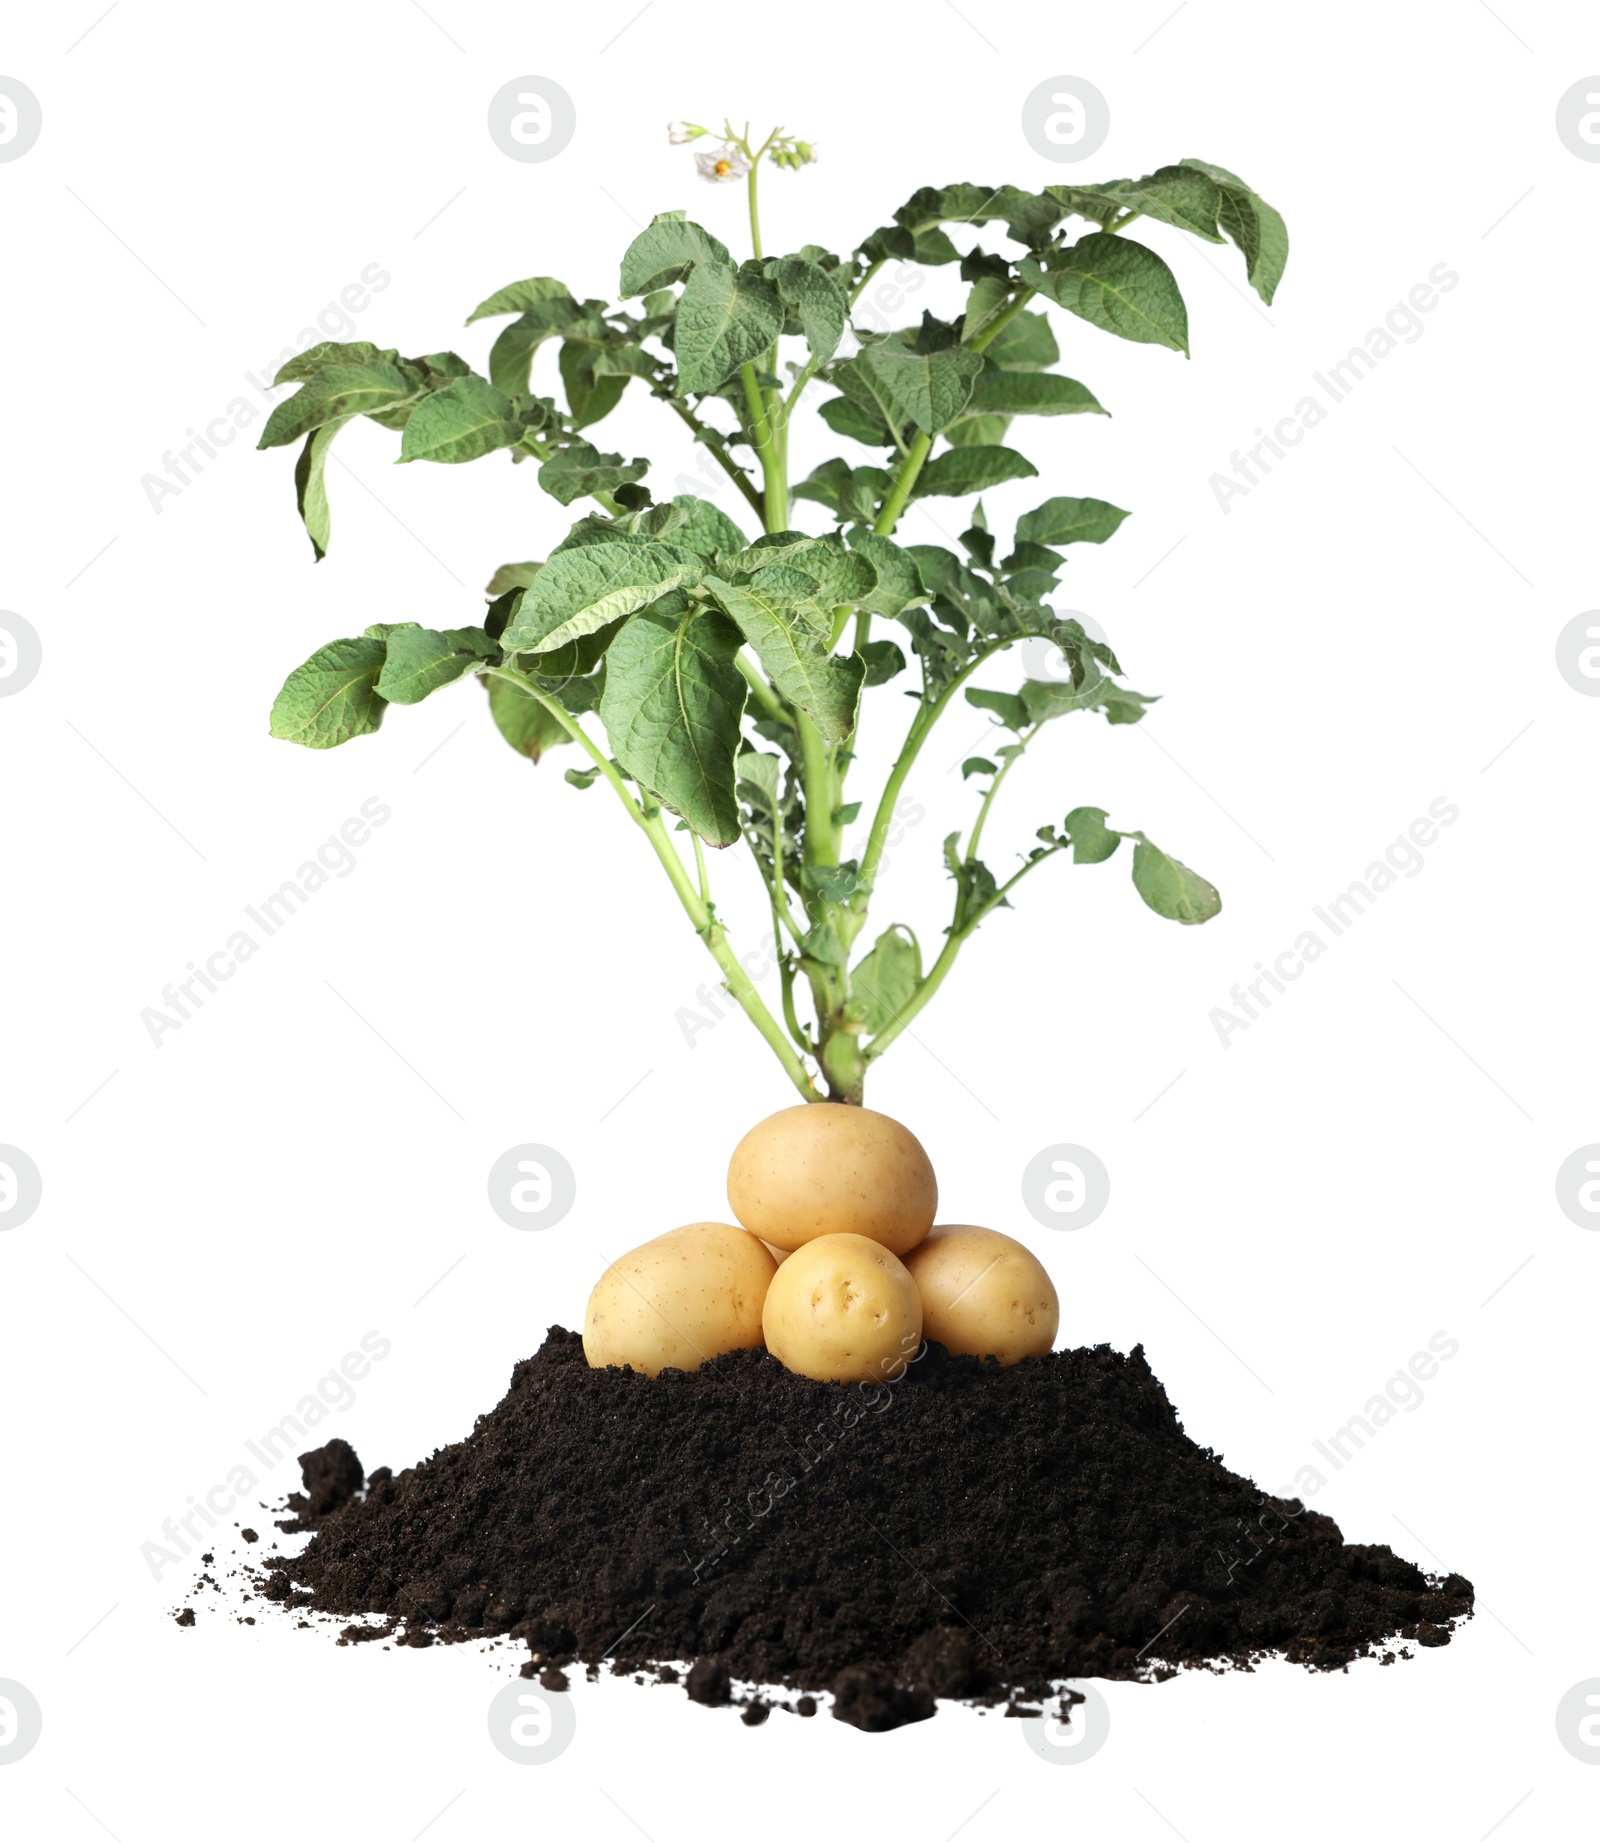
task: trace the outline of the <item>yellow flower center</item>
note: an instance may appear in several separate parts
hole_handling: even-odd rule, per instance
[[[725,177],[731,172],[731,162],[725,160],[718,160],[715,164],[714,170],[718,177]]]

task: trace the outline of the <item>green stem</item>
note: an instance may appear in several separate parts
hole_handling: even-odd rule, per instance
[[[712,901],[707,868],[701,841],[698,835],[691,830],[691,835],[696,866],[700,897],[709,912],[712,905]]]
[[[849,299],[849,304],[853,308],[866,288],[882,267],[886,259],[880,258],[870,264],[851,293]]]
[[[816,1046],[799,1022],[794,1000],[794,968],[792,960],[780,947],[778,954],[784,1017],[792,1038],[803,1053],[815,1055]]]
[[[862,884],[869,892],[893,818],[894,809],[908,775],[923,745],[958,690],[980,665],[1010,641],[1004,641],[984,648],[969,661],[932,701],[921,704],[909,727],[875,814],[863,858],[860,875]]]
[[[767,141],[757,153],[751,154],[747,143],[742,145],[748,161],[747,186],[748,207],[753,254],[757,262],[764,258],[758,207],[758,178],[760,161],[774,137],[770,134]]]
[[[930,451],[933,437],[925,433],[918,433],[899,466],[873,530],[879,536],[890,536],[903,512]]]
[[[828,747],[812,722],[801,713],[795,713],[801,748],[806,817],[803,860],[808,864],[833,865],[837,863],[838,838],[832,815],[835,804],[832,767]]]
[[[800,943],[801,936],[794,923],[789,906],[785,881],[784,832],[781,799],[779,795],[774,801],[772,847],[772,879],[769,894],[772,908],[777,951],[782,952],[781,930],[786,930],[797,947]]]
[[[746,680],[757,702],[772,720],[793,725],[793,715],[779,698],[758,667],[747,655],[742,648],[734,661]]]
[[[862,1050],[863,1060],[869,1064],[885,1051],[908,1026],[933,997],[953,966],[961,948],[985,917],[994,910],[1022,878],[1047,859],[1066,847],[1054,847],[1031,860],[996,890],[993,896],[958,928],[953,927],[935,963],[908,999]]]
[[[758,516],[764,519],[764,511],[761,494],[741,468],[727,454],[719,442],[703,441],[699,444],[708,449],[718,464],[733,482]],[[681,419],[697,433],[713,433],[689,408],[677,399],[668,397],[668,401]]]
[[[781,443],[773,429],[766,400],[753,364],[747,361],[740,368],[740,376],[750,420],[750,436],[762,468],[763,478],[763,514],[765,528],[769,533],[786,529],[788,517],[788,490]]]
[[[815,1054],[816,1045],[800,1025],[794,1002],[794,962],[785,949],[782,936],[785,929],[798,948],[800,937],[790,913],[784,879],[784,830],[781,796],[774,796],[772,838],[772,878],[769,892],[773,922],[774,951],[778,962],[784,1020],[792,1038],[804,1053]]]
[[[724,984],[774,1052],[802,1098],[810,1102],[821,1098],[792,1043],[764,1004],[727,939],[725,931],[701,901],[685,871],[657,809],[640,820],[667,872],[691,921],[724,974]]]
[[[754,988],[710,906],[690,878],[662,820],[659,807],[646,808],[633,798],[614,764],[558,700],[534,687],[525,675],[511,668],[487,667],[481,676],[504,679],[538,700],[574,742],[578,743],[614,790],[630,818],[647,836],[693,926],[724,973],[727,988],[774,1052],[802,1099],[814,1101],[822,1099],[798,1054]]]
[[[984,826],[1002,784],[1037,731],[1036,727],[1018,741],[1015,753],[1008,757],[994,776],[982,800],[964,855],[967,863],[975,862]]]
[[[996,315],[968,344],[971,350],[983,351],[994,339],[1025,307],[1037,291],[1025,286]]]
[[[816,359],[812,356],[797,376],[796,381],[788,397],[781,402],[780,415],[785,435],[794,410],[803,391],[815,375],[819,367]]]

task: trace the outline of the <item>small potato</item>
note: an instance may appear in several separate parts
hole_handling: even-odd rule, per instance
[[[723,1352],[762,1344],[762,1304],[777,1265],[758,1239],[732,1224],[705,1222],[679,1227],[632,1250],[606,1269],[590,1295],[584,1319],[583,1344],[590,1367],[623,1366],[652,1376],[669,1367],[690,1371]]]
[[[875,1240],[855,1233],[820,1235],[789,1255],[768,1287],[762,1318],[767,1347],[789,1370],[815,1379],[845,1382],[896,1380],[919,1349],[922,1335],[922,1308],[915,1283],[899,1258]]]
[[[857,1106],[834,1103],[806,1103],[781,1111],[753,1127],[736,1147],[729,1167],[728,1196],[733,1213],[748,1231],[777,1248],[793,1250],[821,1235],[861,1234],[902,1255],[919,1243],[931,1227],[937,1206],[937,1184],[931,1162],[918,1140],[895,1119]]]
[[[924,1242],[907,1256],[906,1264],[922,1298],[924,1335],[954,1353],[997,1357],[1003,1366],[1051,1351],[1059,1323],[1059,1298],[1046,1270],[1029,1249],[1002,1233],[976,1226],[947,1224],[935,1226]]]

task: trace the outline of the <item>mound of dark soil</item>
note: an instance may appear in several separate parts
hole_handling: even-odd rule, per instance
[[[539,1669],[574,1661],[626,1668],[691,1659],[690,1695],[723,1703],[731,1679],[835,1694],[836,1713],[865,1727],[891,1727],[932,1713],[938,1697],[1038,1705],[1062,1678],[1162,1676],[1181,1666],[1247,1665],[1271,1653],[1323,1670],[1375,1652],[1391,1661],[1402,1641],[1441,1645],[1472,1608],[1473,1589],[1462,1577],[1431,1578],[1384,1546],[1346,1543],[1335,1522],[1292,1499],[1275,1499],[1188,1438],[1141,1350],[1071,1349],[1005,1369],[930,1346],[895,1385],[824,1385],[790,1374],[761,1349],[739,1353],[693,1374],[590,1370],[576,1334],[552,1327],[540,1352],[516,1366],[506,1398],[463,1441],[400,1473],[374,1472],[363,1497],[346,1495],[360,1468],[349,1448],[306,1455],[308,1494],[293,1507],[316,1532],[301,1556],[267,1560],[269,1596],[341,1616],[381,1614],[403,1621],[410,1644],[508,1633],[527,1642]]]

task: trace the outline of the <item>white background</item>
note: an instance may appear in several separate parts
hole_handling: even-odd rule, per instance
[[[39,144],[0,174],[7,243],[4,603],[44,636],[39,680],[0,708],[6,823],[6,1039],[0,1130],[43,1170],[43,1206],[0,1242],[0,1671],[40,1699],[44,1740],[0,1777],[0,1812],[14,1837],[274,1834],[297,1807],[386,1838],[529,1835],[561,1822],[598,1837],[884,1830],[981,1842],[1064,1816],[1133,1837],[1218,1837],[1274,1820],[1322,1839],[1360,1819],[1456,1838],[1572,1835],[1597,1786],[1556,1740],[1557,1699],[1600,1668],[1593,1562],[1593,1298],[1600,1243],[1557,1209],[1556,1167],[1593,1138],[1593,703],[1557,674],[1555,636],[1592,602],[1595,167],[1558,141],[1556,99],[1600,64],[1583,10],[1526,0],[1305,10],[1201,0],[1128,9],[912,6],[520,8],[471,0],[238,7],[84,3],[12,12],[0,66],[42,100]],[[470,683],[327,755],[269,742],[265,715],[283,675],[317,645],[378,620],[469,623],[495,564],[544,554],[566,521],[524,468],[393,468],[397,440],[364,423],[340,440],[330,558],[316,568],[294,513],[289,452],[251,453],[266,402],[250,384],[369,263],[392,276],[351,336],[484,361],[493,328],[458,329],[476,300],[527,273],[605,295],[636,223],[681,206],[742,248],[741,190],[701,187],[663,124],[728,111],[814,138],[823,163],[766,181],[768,248],[857,242],[921,183],[1104,179],[1193,154],[1240,172],[1287,215],[1294,252],[1270,312],[1244,290],[1238,254],[1149,229],[1189,297],[1194,358],[1118,342],[1057,314],[1064,362],[1115,414],[1016,429],[1043,477],[990,495],[997,526],[1053,491],[1106,496],[1134,513],[1111,544],[1074,553],[1062,599],[1103,623],[1137,687],[1165,695],[1141,731],[1062,723],[1018,774],[991,836],[997,863],[1073,804],[1100,803],[1216,880],[1226,907],[1204,930],[1159,923],[1112,864],[1046,868],[984,931],[868,1097],[915,1128],[936,1157],[944,1215],[1020,1234],[1052,1268],[1067,1342],[1144,1343],[1191,1433],[1276,1492],[1439,1330],[1461,1354],[1314,1499],[1348,1534],[1474,1579],[1481,1612],[1450,1646],[1397,1667],[1109,1686],[1111,1740],[1069,1775],[1034,1757],[1016,1724],[957,1710],[886,1738],[779,1715],[756,1733],[667,1691],[578,1685],[576,1742],[550,1766],[518,1769],[489,1747],[484,1713],[507,1653],[343,1651],[279,1618],[174,1629],[190,1565],[154,1580],[140,1552],[370,1330],[393,1343],[335,1425],[369,1465],[402,1465],[467,1431],[551,1322],[575,1324],[604,1258],[680,1222],[723,1214],[725,1158],[744,1128],[789,1097],[763,1045],[736,1019],[686,1044],[675,1014],[715,972],[605,788],[579,794],[505,748]],[[374,795],[393,812],[338,879],[157,1051],[139,1013]],[[1461,818],[1273,1009],[1223,1047],[1208,1016],[1441,795]],[[1221,513],[1209,482],[1440,262],[1461,283],[1260,487]],[[911,784],[927,816],[893,855],[882,916],[936,939],[947,903],[937,841],[970,817],[959,718]],[[1092,1146],[1113,1174],[1110,1209],[1078,1235],[1039,1229],[1020,1206],[1021,1168],[1054,1141]],[[1085,169],[1050,165],[1022,139],[1021,99],[1055,73],[1088,77],[1111,101],[1110,139]],[[579,1176],[576,1209],[545,1234],[507,1229],[484,1197],[490,1162],[526,1139],[560,1147]],[[552,76],[576,99],[578,134],[556,161],[518,165],[489,141],[487,98],[519,74]],[[242,394],[256,424],[156,513],[140,478]],[[637,391],[597,433],[670,477],[693,459],[663,408]],[[720,900],[751,941],[760,921],[733,853],[713,866]],[[949,311],[956,283],[935,271],[921,298]]]

